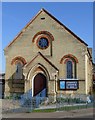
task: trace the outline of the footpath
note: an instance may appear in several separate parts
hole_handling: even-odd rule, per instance
[[[87,119],[89,115],[91,117],[89,118],[94,118],[95,117],[94,112],[95,110],[93,108],[89,108],[87,109],[74,110],[68,111],[63,111],[49,112],[48,113],[44,112],[40,113],[42,112],[38,113],[11,113],[13,114],[9,113],[5,113],[1,116],[4,118],[81,118],[85,116],[86,117],[87,115]]]
[[[61,106],[50,105],[52,106],[41,106],[40,109],[43,109],[43,112],[32,112],[28,113],[30,112],[25,112],[25,109],[23,109],[23,111],[11,112],[3,112],[3,114],[0,114],[0,119],[1,117],[4,118],[75,118],[79,117],[77,118],[81,117],[81,119],[84,115],[85,117],[88,116],[86,117],[90,116],[91,118],[95,117],[94,112],[95,114],[95,109],[94,111],[93,107],[88,108],[84,109],[80,109],[65,111],[67,110],[59,111],[58,110],[54,112],[44,112],[44,109],[49,108],[47,109],[52,108],[59,107]],[[14,108],[14,107],[13,105],[12,107],[12,102],[11,102],[6,101],[2,102],[3,107],[2,105],[1,109],[5,110],[9,109]],[[18,107],[19,107],[17,103],[17,105],[16,104],[15,108]],[[20,109],[22,110],[22,108]]]

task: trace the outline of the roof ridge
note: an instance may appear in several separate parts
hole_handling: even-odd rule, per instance
[[[43,9],[42,7],[40,11],[45,11],[44,7]]]
[[[79,37],[73,32],[65,25],[61,22],[55,17],[46,10],[43,8],[44,13],[45,12],[50,16],[62,26],[75,37],[87,46],[88,46],[87,43],[86,43]]]

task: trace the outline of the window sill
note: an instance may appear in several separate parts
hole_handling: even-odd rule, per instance
[[[58,79],[61,80],[80,80],[76,78],[69,78],[71,79],[67,78],[65,79]]]

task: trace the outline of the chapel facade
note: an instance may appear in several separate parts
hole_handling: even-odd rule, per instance
[[[5,85],[5,96],[8,96],[15,93],[22,94],[26,93],[29,91],[33,92],[32,93],[32,97],[36,96],[41,93],[41,96],[47,97],[51,96],[55,96],[58,94],[89,94],[92,88],[92,55],[91,48],[89,49],[87,44],[82,40],[63,24],[59,21],[57,19],[44,9],[41,9],[38,13],[20,32],[14,39],[4,50],[5,55],[6,59]]]

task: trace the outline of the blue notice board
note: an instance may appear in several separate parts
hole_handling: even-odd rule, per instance
[[[60,81],[60,89],[65,89],[65,81]]]

